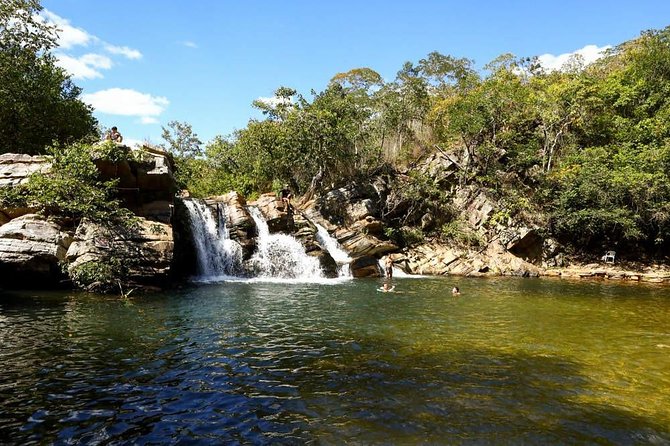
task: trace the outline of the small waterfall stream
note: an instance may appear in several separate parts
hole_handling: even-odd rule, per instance
[[[267,223],[260,210],[250,206],[248,210],[257,228],[256,250],[248,261],[243,261],[243,250],[239,243],[230,239],[222,204],[218,204],[215,212],[201,200],[189,199],[184,202],[190,214],[191,226],[198,261],[197,280],[237,279],[251,276],[261,280],[321,281],[325,278],[318,259],[307,254],[302,244],[289,234],[271,234]],[[316,224],[317,230],[316,239],[330,254],[338,265],[338,277],[343,278],[351,277],[349,266],[351,259],[335,239],[320,225]]]
[[[208,206],[203,202],[195,200],[183,200],[190,213],[193,238],[197,252],[199,277],[203,279],[238,275],[241,271],[242,259],[242,248],[238,243],[230,239],[228,230],[225,224],[225,218],[222,211],[222,204],[217,205],[217,215],[215,216]]]
[[[317,230],[316,239],[330,254],[338,265],[338,277],[351,277],[350,266],[351,258],[346,251],[343,250],[337,240],[329,234],[325,228],[319,224],[315,223]]]
[[[251,259],[251,263],[259,278],[311,280],[324,277],[317,259],[306,254],[303,245],[292,236],[284,234],[270,234],[269,228],[260,211],[256,208],[250,207],[249,212],[255,223],[258,231],[257,242],[257,249]]]

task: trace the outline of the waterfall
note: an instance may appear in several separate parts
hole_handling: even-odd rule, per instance
[[[250,207],[249,212],[255,223],[258,231],[257,242],[257,249],[250,261],[259,278],[312,280],[324,278],[317,258],[307,255],[301,243],[290,235],[280,234],[270,234],[269,227],[258,208]]]
[[[317,240],[329,253],[338,265],[338,277],[351,277],[350,266],[351,258],[346,251],[343,250],[337,240],[329,234],[325,228],[316,222],[317,232],[316,236]]]
[[[217,212],[216,216],[205,203],[190,199],[192,200],[183,200],[190,213],[191,227],[198,258],[198,275],[202,278],[208,278],[226,276],[233,276],[241,271],[242,257],[242,247],[235,241],[230,239],[228,229],[225,224],[225,217],[222,211],[222,204],[217,205]]]

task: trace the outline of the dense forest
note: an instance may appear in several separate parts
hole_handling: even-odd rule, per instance
[[[420,217],[429,211],[440,219],[428,236],[446,239],[459,236],[452,220],[454,188],[444,189],[430,177],[413,168],[420,160],[436,152],[453,160],[458,167],[459,184],[484,188],[502,204],[496,218],[512,218],[535,224],[577,253],[588,253],[613,244],[646,259],[662,259],[670,243],[670,29],[643,31],[638,38],[619,44],[591,65],[575,56],[559,70],[545,71],[536,58],[503,54],[479,70],[474,61],[433,52],[417,62],[405,62],[393,81],[386,81],[374,69],[365,67],[334,74],[324,90],[301,93],[287,86],[277,86],[274,102],[254,102],[265,118],[250,120],[245,128],[203,144],[189,122],[171,122],[163,130],[164,147],[175,156],[179,186],[200,197],[236,190],[250,197],[288,184],[300,194],[313,194],[378,175],[387,175],[397,182],[397,198],[415,203],[416,212],[395,213],[386,209],[388,228],[419,224]],[[63,162],[64,175],[77,176],[70,165],[84,162],[76,156],[94,148],[86,144],[99,138],[99,128],[90,108],[79,99],[80,90],[49,54],[56,42],[56,30],[32,18],[41,8],[36,0],[22,0],[0,4],[0,153],[50,154]],[[53,208],[54,204],[87,199],[88,207],[74,210],[83,214],[95,211],[94,202],[109,210],[113,199],[108,190],[96,197],[61,197],[74,192],[62,185],[81,178],[63,178],[60,193],[39,180],[21,190],[0,191],[0,205],[30,201],[34,205]]]

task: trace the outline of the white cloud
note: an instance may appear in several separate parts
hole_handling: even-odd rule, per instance
[[[64,69],[76,79],[87,79],[102,78],[103,76],[101,73],[81,60],[64,54],[56,54],[56,65]]]
[[[157,123],[156,117],[160,115],[169,104],[169,100],[165,97],[155,96],[130,89],[112,88],[81,96],[83,101],[93,106],[96,111],[109,114],[127,116],[136,116],[140,117],[140,122],[146,124]]]
[[[115,56],[122,56],[132,60],[140,59],[142,55],[140,51],[126,46],[119,46],[110,44],[80,28],[73,27],[68,20],[46,9],[41,12],[37,19],[55,25],[58,29],[58,50],[55,54],[58,60],[57,64],[66,70],[76,79],[91,79],[104,77],[100,70],[110,69],[114,64],[110,57],[99,53],[106,52]],[[80,56],[74,54],[73,51],[76,46],[90,47],[98,53],[90,53]]]
[[[583,61],[584,65],[588,65],[600,58],[603,57],[606,51],[612,47],[610,46],[598,47],[595,45],[586,45],[586,46],[571,53],[565,53],[560,55],[544,54],[538,57],[539,62],[545,70],[550,71],[560,70],[563,69],[565,64],[571,60],[575,56],[579,56]]]
[[[56,25],[57,29],[59,47],[63,49],[69,49],[75,46],[87,46],[91,41],[96,40],[96,38],[81,28],[77,28],[70,25],[69,21],[45,9],[41,12],[42,20]]]
[[[106,56],[92,53],[81,56],[80,60],[84,63],[91,66],[102,69],[110,69],[113,64],[110,58]]]
[[[126,46],[116,46],[108,44],[105,44],[105,49],[112,54],[118,55],[122,55],[129,59],[138,59],[142,58],[141,52],[135,49],[130,48]]]
[[[191,48],[198,48],[198,46],[195,42],[189,41],[180,41],[182,42],[178,42],[182,45]]]
[[[70,73],[75,79],[87,79],[102,78],[103,76],[98,69],[110,69],[113,64],[110,58],[103,55],[89,53],[77,58],[61,53],[56,53],[56,65],[60,66]]]

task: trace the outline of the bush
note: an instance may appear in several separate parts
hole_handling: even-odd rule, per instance
[[[108,156],[116,162],[129,154],[123,154],[125,149],[107,144],[93,146],[80,143],[68,146],[55,146],[48,149],[48,158],[52,165],[48,172],[32,174],[27,183],[16,187],[0,189],[0,203],[7,207],[27,206],[35,208],[44,215],[69,218],[77,220],[86,217],[94,221],[106,223],[113,221],[129,222],[132,218],[132,213],[121,206],[116,198],[115,181],[100,181],[98,169],[91,158],[95,157]]]

